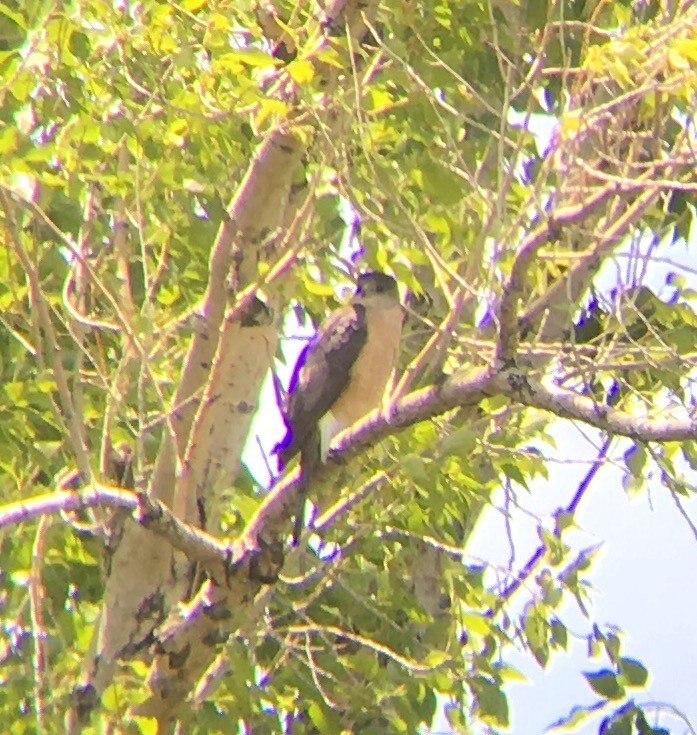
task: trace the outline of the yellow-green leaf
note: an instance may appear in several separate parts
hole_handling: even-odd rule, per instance
[[[475,613],[464,613],[461,617],[462,625],[467,632],[485,636],[489,634],[491,629],[491,625],[489,620],[483,616]]]
[[[286,66],[292,80],[299,84],[304,84],[312,80],[315,74],[314,67],[310,61],[305,59],[297,59]]]

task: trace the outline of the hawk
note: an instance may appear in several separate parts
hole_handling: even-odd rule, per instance
[[[312,470],[326,455],[332,437],[381,405],[386,386],[396,364],[401,338],[403,320],[396,280],[382,272],[366,272],[358,277],[356,290],[350,302],[329,315],[301,353],[293,371],[282,411],[287,432],[275,450],[281,471],[298,452],[302,469],[300,494],[301,508],[296,521],[293,539],[296,544],[302,521],[302,506]]]

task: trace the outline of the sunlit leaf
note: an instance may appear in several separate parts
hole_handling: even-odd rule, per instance
[[[607,699],[619,699],[623,697],[625,692],[616,674],[609,670],[602,670],[597,672],[584,672],[584,676],[592,689],[599,695]]]
[[[314,68],[311,62],[305,59],[296,59],[286,66],[286,68],[292,79],[297,83],[302,85],[311,81],[315,74]]]
[[[622,683],[626,686],[643,688],[647,683],[649,674],[648,671],[641,662],[635,659],[622,657],[624,658],[619,658],[618,663],[622,679]]]
[[[598,710],[605,706],[605,702],[599,702],[588,707],[582,706],[577,706],[572,708],[568,715],[556,721],[548,728],[548,732],[558,731],[568,731],[570,732],[577,731],[581,725],[596,714]]]
[[[501,727],[507,727],[509,724],[509,717],[508,702],[506,697],[497,684],[487,678],[478,676],[468,682],[476,699],[476,703],[478,711],[483,720]]]

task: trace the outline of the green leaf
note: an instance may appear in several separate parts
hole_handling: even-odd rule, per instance
[[[419,178],[424,190],[433,197],[440,205],[447,206],[455,204],[462,199],[465,182],[455,172],[433,159],[427,159],[423,163]]]
[[[409,454],[400,461],[400,467],[404,475],[419,485],[428,485],[431,480],[427,468],[427,464],[425,459],[419,455],[415,454]]]
[[[634,702],[630,701],[614,712],[601,723],[600,731],[601,735],[632,735],[633,731],[633,726],[636,716],[639,711]]]
[[[336,713],[327,707],[323,707],[316,701],[312,701],[308,707],[308,714],[313,724],[320,733],[327,733],[327,735],[334,735],[341,730],[340,722]]]
[[[87,59],[91,51],[89,40],[89,38],[86,34],[79,31],[75,31],[71,33],[69,41],[69,51],[79,60],[84,61]]]
[[[318,281],[309,277],[305,277],[303,280],[303,285],[307,292],[311,294],[323,297],[333,297],[335,294],[335,287],[330,283]]]
[[[637,729],[638,735],[671,735],[670,731],[666,729],[658,727],[655,728],[649,725],[646,719],[644,712],[639,708],[637,708],[635,723]]]
[[[302,85],[310,82],[314,78],[315,72],[313,64],[309,60],[303,59],[296,59],[287,65],[286,69],[291,77],[297,84]]]
[[[0,154],[6,156],[10,153],[15,151],[19,142],[19,137],[17,131],[14,127],[8,127],[0,131]]]
[[[621,650],[621,641],[618,635],[612,632],[609,632],[601,638],[606,648],[608,655],[613,661],[617,661]]]
[[[476,700],[476,706],[481,719],[496,726],[504,727],[508,727],[509,723],[509,711],[507,698],[496,683],[482,676],[476,676],[468,683]]]
[[[462,627],[468,632],[483,636],[489,635],[491,631],[491,623],[485,616],[474,613],[463,613],[461,617]]]
[[[601,670],[597,672],[584,672],[583,674],[590,686],[598,695],[608,699],[621,699],[625,694],[624,688],[622,687],[616,674],[609,670]]]
[[[522,473],[519,466],[505,461],[501,466],[502,471],[504,472],[505,476],[513,480],[526,489],[529,489],[526,477]]]
[[[436,668],[441,667],[445,662],[450,661],[452,657],[447,652],[438,650],[431,650],[426,657],[426,664],[431,667]]]
[[[524,616],[523,628],[527,642],[535,658],[542,667],[545,667],[549,659],[549,647],[547,638],[549,626],[541,605],[529,605],[526,609]]]
[[[638,477],[630,474],[624,476],[622,482],[624,490],[631,498],[635,498],[640,493],[647,487],[645,479],[641,477]]]
[[[27,387],[24,382],[15,381],[11,382],[7,382],[3,387],[4,391],[14,407],[23,407],[28,405],[28,402],[26,398],[26,389]]]
[[[238,49],[223,55],[217,59],[218,62],[232,67],[239,64],[243,64],[254,67],[259,67],[274,66],[279,62],[270,54],[259,49],[249,47],[245,49]]]
[[[632,721],[627,716],[614,719],[607,719],[603,721],[599,732],[603,735],[632,735]]]
[[[622,683],[626,686],[631,687],[644,688],[648,680],[649,672],[639,660],[623,657],[618,659],[618,663],[620,670]]]
[[[504,681],[527,683],[530,681],[528,677],[514,667],[509,665],[503,664],[495,667],[496,674]]]
[[[562,648],[566,649],[568,644],[568,632],[566,627],[558,619],[551,622],[551,636],[553,641]]]
[[[555,522],[555,529],[558,535],[565,530],[574,526],[575,524],[575,518],[573,513],[564,512],[560,510],[554,514]]]
[[[625,452],[624,458],[627,468],[632,475],[636,477],[643,477],[647,459],[647,453],[644,445],[634,444],[635,445]]]
[[[580,726],[587,720],[594,716],[599,709],[605,706],[605,702],[598,702],[595,704],[587,707],[579,706],[572,708],[569,714],[550,725],[549,730],[576,731],[580,730]]]
[[[477,438],[475,433],[468,427],[463,427],[456,430],[445,437],[441,444],[442,451],[446,454],[453,454],[465,458],[469,458],[473,449],[476,445]]]
[[[10,20],[24,31],[28,31],[28,27],[24,18],[22,15],[14,11],[5,3],[0,3],[0,13]]]

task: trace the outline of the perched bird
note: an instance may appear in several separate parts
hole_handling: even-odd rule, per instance
[[[293,540],[296,545],[302,522],[304,499],[312,471],[325,458],[332,437],[381,405],[386,386],[396,364],[402,331],[402,313],[396,281],[382,272],[366,272],[358,277],[356,290],[350,303],[330,314],[301,353],[293,371],[282,412],[287,431],[284,438],[275,449],[281,471],[294,456],[299,453],[302,472],[300,494],[301,507],[296,518]]]

